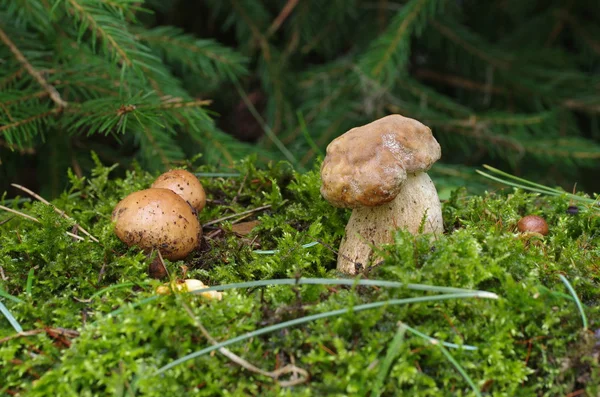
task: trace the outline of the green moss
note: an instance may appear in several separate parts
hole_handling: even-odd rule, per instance
[[[280,395],[284,396],[369,395],[400,321],[442,341],[475,346],[479,349],[450,351],[483,393],[496,396],[557,396],[584,389],[591,395],[597,394],[600,377],[598,340],[591,331],[600,328],[600,272],[600,220],[597,209],[582,207],[576,216],[565,213],[570,201],[562,197],[547,198],[518,191],[469,197],[464,190],[454,191],[444,206],[445,234],[436,240],[399,231],[393,244],[385,248],[385,261],[369,271],[368,278],[486,290],[499,294],[500,300],[465,299],[387,307],[333,317],[282,330],[230,346],[230,350],[268,372],[292,363],[311,374],[308,381],[287,389],[269,377],[248,371],[217,352],[183,363],[156,377],[151,374],[175,359],[210,345],[185,309],[184,303],[219,342],[266,326],[308,315],[376,301],[424,295],[404,289],[328,286],[271,286],[262,288],[228,290],[220,303],[186,295],[157,297],[153,291],[159,282],[147,278],[149,260],[138,249],[125,247],[113,234],[109,216],[115,204],[128,193],[150,186],[154,176],[135,168],[123,179],[111,179],[109,169],[98,164],[90,180],[70,176],[72,187],[54,202],[102,242],[78,241],[64,233],[73,230],[74,221],[65,219],[41,203],[23,203],[19,209],[40,220],[41,225],[16,216],[1,226],[0,243],[1,289],[22,301],[0,298],[25,331],[40,330],[36,334],[18,336],[4,317],[0,319],[0,394],[36,396],[153,395]],[[283,162],[258,171],[250,158],[237,166],[238,177],[202,177],[210,202],[199,218],[203,223],[259,207],[271,206],[249,214],[245,221],[258,219],[261,223],[245,236],[235,232],[236,217],[205,227],[203,248],[185,261],[166,264],[172,277],[181,277],[185,264],[188,278],[199,278],[209,285],[283,277],[337,277],[335,255],[349,212],[331,207],[320,198],[318,170],[298,175]],[[407,332],[382,383],[382,395],[474,395],[466,381],[435,346]],[[525,214],[540,214],[550,223],[550,235],[543,237],[516,233],[516,221]],[[568,279],[583,302],[590,329],[584,332],[579,311],[559,277],[560,273]],[[92,295],[109,286],[117,286],[90,300]],[[254,253],[256,249],[277,251],[270,255]],[[320,243],[309,248],[300,247],[315,240]]]

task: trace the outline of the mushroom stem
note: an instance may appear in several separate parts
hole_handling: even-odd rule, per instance
[[[390,202],[374,207],[363,207],[354,209],[346,228],[346,233],[341,243],[338,256],[337,269],[345,273],[354,274],[358,271],[357,265],[367,266],[370,262],[375,262],[381,258],[373,256],[373,246],[377,247],[383,244],[389,244],[393,242],[394,230],[403,229],[417,235],[424,217],[426,217],[423,227],[423,233],[432,233],[436,235],[443,233],[443,222],[440,202],[433,182],[425,172],[420,172],[415,174],[409,174],[403,183],[400,193]]]

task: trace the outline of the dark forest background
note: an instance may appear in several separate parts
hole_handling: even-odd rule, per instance
[[[0,0],[0,190],[15,194],[9,183],[21,183],[51,198],[67,187],[67,169],[78,175],[88,175],[93,165],[91,150],[106,164],[120,163],[121,173],[135,162],[153,172],[184,164],[210,164],[224,171],[236,160],[254,153],[259,164],[286,159],[300,171],[312,168],[332,139],[349,129],[393,112],[415,118],[430,126],[443,149],[442,162],[434,167],[434,178],[441,190],[466,185],[478,192],[486,185],[473,170],[485,163],[544,184],[600,192],[600,74],[600,17],[597,0],[416,0],[402,1],[380,0],[175,0],[171,1],[93,0]]]

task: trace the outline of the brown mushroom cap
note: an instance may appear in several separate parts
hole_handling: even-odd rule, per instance
[[[407,175],[428,170],[441,156],[441,148],[428,127],[416,120],[398,115],[389,115],[366,125],[354,128],[334,140],[328,145],[326,156],[321,168],[322,185],[321,193],[324,198],[335,206],[354,208],[365,206],[370,207],[381,205],[394,199],[401,189],[402,182],[406,179]]]
[[[522,218],[518,221],[517,227],[520,232],[533,232],[538,233],[545,236],[549,233],[549,228],[547,223],[542,217],[535,215],[529,215]]]
[[[159,249],[163,257],[172,260],[182,259],[198,246],[201,230],[200,224],[191,207],[179,196],[169,189],[153,188],[132,193],[118,203],[112,214],[112,219],[115,224],[115,232],[118,238],[129,246],[135,245],[147,251],[154,248]]]
[[[206,195],[202,185],[196,176],[188,171],[178,169],[180,170],[171,170],[160,175],[151,186],[151,188],[162,188],[172,190],[180,196],[198,211],[201,211],[204,207],[206,203]]]

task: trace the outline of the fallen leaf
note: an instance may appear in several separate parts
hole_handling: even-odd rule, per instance
[[[254,221],[240,222],[242,223],[233,224],[232,227],[232,231],[236,234],[240,236],[245,236],[249,234],[252,230],[254,228],[260,224],[260,221],[256,220],[252,220]]]

